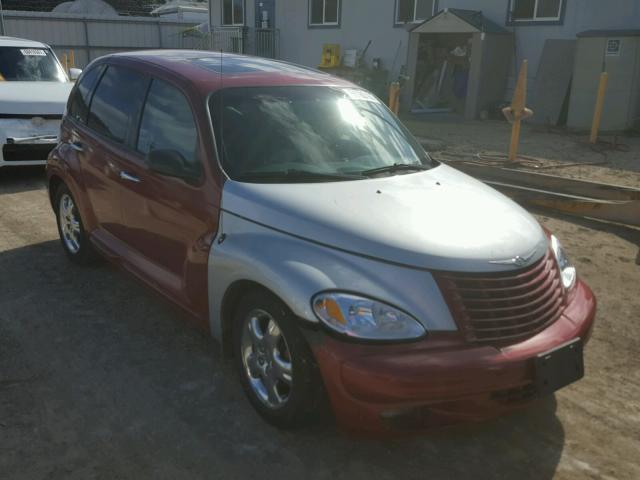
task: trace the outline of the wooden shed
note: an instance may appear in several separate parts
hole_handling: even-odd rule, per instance
[[[410,30],[408,57],[408,81],[404,99],[405,105],[414,113],[436,113],[440,112],[457,113],[467,119],[477,118],[482,110],[488,110],[503,101],[514,50],[513,34],[497,24],[489,20],[479,11],[448,8]]]

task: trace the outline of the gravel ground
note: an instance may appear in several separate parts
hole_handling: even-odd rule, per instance
[[[485,423],[435,430],[419,437],[388,440],[371,440],[345,436],[330,425],[293,433],[280,432],[264,424],[245,400],[236,378],[212,339],[184,321],[182,314],[137,283],[126,274],[107,265],[86,270],[68,263],[58,242],[53,215],[48,204],[42,169],[0,171],[0,432],[0,477],[9,479],[232,478],[248,477],[321,479],[364,478],[582,479],[589,478],[640,479],[640,267],[633,263],[640,243],[639,232],[616,227],[539,216],[540,220],[560,236],[583,276],[599,297],[599,319],[591,342],[586,349],[586,378],[519,413]]]

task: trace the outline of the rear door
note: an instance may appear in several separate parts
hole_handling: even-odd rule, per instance
[[[92,97],[86,117],[86,128],[76,128],[71,137],[72,146],[82,159],[83,180],[99,230],[96,235],[106,232],[117,239],[121,239],[123,234],[123,221],[121,207],[121,158],[127,155],[128,146],[131,142],[132,125],[136,123],[142,106],[149,79],[133,70],[120,66],[108,65],[103,72]],[[108,244],[113,238],[98,238]]]
[[[206,156],[191,105],[184,93],[175,85],[159,79],[152,79],[140,118],[139,131],[135,144],[135,153],[128,156],[122,166],[127,178],[122,183],[123,190],[122,200],[125,229],[124,238],[133,255],[130,262],[137,274],[172,297],[176,301],[195,313],[206,311],[206,271],[208,250],[217,215],[206,192],[203,162]],[[174,152],[182,158],[185,173],[193,177],[189,180],[152,171],[148,154],[158,150]]]

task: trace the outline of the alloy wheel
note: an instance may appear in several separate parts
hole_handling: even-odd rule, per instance
[[[271,314],[263,310],[255,309],[247,314],[244,320],[241,342],[241,352],[244,372],[254,393],[263,404],[272,409],[277,409],[283,407],[289,399],[293,382],[291,353],[286,340],[278,324]]]
[[[70,253],[75,254],[80,250],[80,235],[81,231],[80,222],[77,216],[74,202],[71,196],[65,193],[60,197],[59,206],[59,219],[60,227],[64,244]]]

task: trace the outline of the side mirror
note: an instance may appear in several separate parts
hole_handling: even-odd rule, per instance
[[[82,69],[76,68],[70,68],[69,71],[69,76],[72,81],[76,81],[78,79],[82,72]]]
[[[195,183],[200,177],[200,169],[187,163],[183,156],[177,150],[163,149],[149,151],[147,155],[147,163],[151,171],[155,172],[162,175],[172,177],[183,179],[189,183]]]

